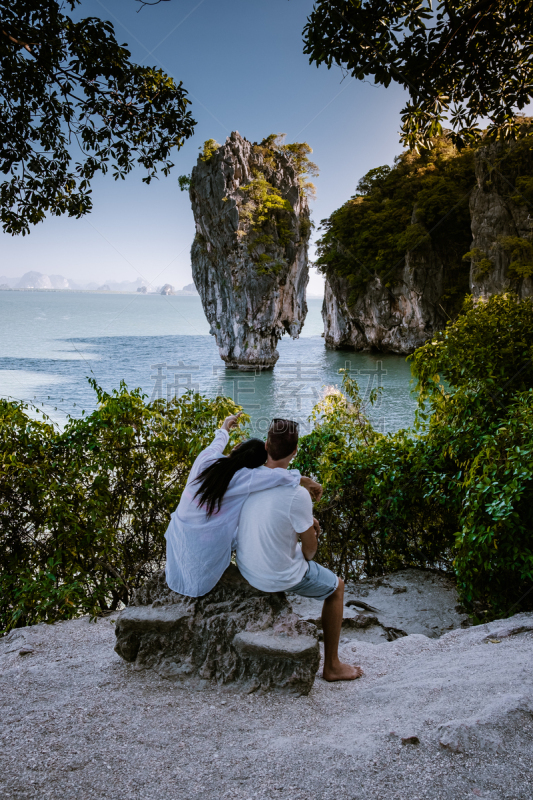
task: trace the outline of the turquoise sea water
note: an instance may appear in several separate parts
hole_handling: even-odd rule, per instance
[[[415,403],[410,387],[410,367],[402,356],[326,350],[322,336],[321,299],[308,299],[309,313],[300,339],[283,338],[278,347],[280,358],[274,370],[255,375],[226,369],[221,361],[198,297],[147,295],[26,292],[0,292],[0,396],[30,401],[41,407],[61,426],[69,414],[76,416],[95,407],[95,396],[85,377],[93,377],[108,392],[124,380],[130,388],[139,387],[150,397],[157,395],[164,397],[191,387],[211,396],[222,394],[232,397],[251,415],[256,433],[264,432],[272,416],[285,416],[305,422],[313,406],[327,387],[340,384],[339,369],[347,366],[359,382],[363,395],[378,385],[383,386],[382,400],[370,413],[375,426],[384,431],[394,431],[412,424]]]

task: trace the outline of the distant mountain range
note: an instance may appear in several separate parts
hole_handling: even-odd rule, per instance
[[[134,281],[125,281],[119,282],[108,280],[102,285],[95,282],[81,283],[68,279],[61,275],[48,275],[35,271],[26,272],[22,277],[14,277],[0,276],[0,290],[15,289],[21,290],[30,289],[64,291],[106,291],[127,293],[141,291],[145,288],[145,293],[160,293],[163,286],[151,286],[144,280],[139,278]],[[194,295],[198,294],[193,283],[184,286],[182,290],[171,290],[175,294]],[[165,283],[165,287],[170,285]]]

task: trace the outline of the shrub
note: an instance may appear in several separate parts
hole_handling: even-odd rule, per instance
[[[221,145],[211,138],[204,142],[203,148],[198,148],[203,151],[200,156],[201,160],[207,163],[211,160],[221,146]]]
[[[456,516],[442,494],[429,449],[409,431],[401,431],[395,434],[380,434],[373,429],[366,415],[366,408],[355,381],[344,372],[343,392],[337,391],[327,394],[314,410],[315,428],[310,434],[302,438],[296,464],[305,474],[312,474],[324,485],[324,497],[314,510],[324,531],[318,554],[320,561],[346,579],[381,574],[407,566],[451,568],[453,557],[451,553],[457,528]],[[368,402],[375,402],[378,395],[372,395]]]
[[[176,507],[195,456],[209,443],[220,420],[237,409],[233,402],[225,398],[210,400],[192,392],[168,403],[160,400],[148,405],[139,390],[130,391],[122,384],[120,389],[108,395],[95,385],[100,406],[94,413],[81,419],[70,419],[63,432],[46,422],[31,420],[24,405],[0,400],[0,629],[70,618],[85,612],[94,615],[128,603],[131,593],[163,564],[165,553],[164,535],[171,513]]]
[[[522,237],[506,236],[501,236],[498,240],[504,251],[510,255],[511,259],[509,266],[509,274],[513,277],[523,278],[533,276],[533,243],[528,239]]]
[[[504,615],[514,610],[533,607],[533,301],[502,294],[486,302],[467,299],[461,316],[412,355],[413,371],[418,381],[419,403],[415,429],[382,435],[371,428],[356,382],[344,374],[344,392],[329,393],[314,410],[315,429],[301,440],[296,466],[324,483],[324,497],[315,510],[324,531],[317,558],[345,578],[381,574],[407,565],[455,571],[462,601],[470,610],[484,607],[485,618]]]
[[[523,608],[533,608],[533,592],[522,601],[527,585],[533,586],[532,528],[533,488],[530,453],[533,443],[531,421],[533,378],[533,301],[505,294],[482,301],[466,300],[464,314],[411,356],[420,394],[420,418],[428,424],[427,442],[447,455],[450,465],[448,472],[450,490],[460,501],[459,522],[457,530],[455,568],[463,601],[470,607],[475,601],[484,603],[493,615],[505,614],[514,603]]]

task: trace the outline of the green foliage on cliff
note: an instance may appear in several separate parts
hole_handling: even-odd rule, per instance
[[[475,247],[463,255],[462,260],[473,264],[474,268],[474,277],[478,279],[490,273],[494,266],[494,263],[482,249]]]
[[[254,153],[263,157],[265,163],[273,169],[277,169],[276,154],[283,154],[289,157],[292,165],[297,173],[303,193],[307,196],[314,196],[316,191],[314,184],[307,179],[312,176],[319,176],[319,167],[308,158],[313,151],[308,142],[284,144],[285,134],[281,133],[268,135],[260,144],[255,144],[253,149]]]
[[[62,433],[46,421],[33,420],[24,404],[0,400],[0,630],[75,617],[84,613],[94,615],[128,602],[134,589],[165,561],[165,532],[171,514],[176,507],[195,456],[210,442],[221,420],[238,407],[226,397],[212,400],[191,393],[167,403],[159,400],[148,405],[138,389],[130,392],[124,385],[110,395],[96,388],[100,407],[88,417],[70,420]]]
[[[221,145],[217,143],[214,139],[210,138],[204,142],[203,148],[199,148],[202,152],[201,151],[200,159],[206,163],[208,163],[213,157],[220,148]]]
[[[192,180],[191,176],[187,175],[182,175],[178,177],[178,183],[181,191],[189,191],[192,184]]]
[[[466,301],[462,315],[411,356],[419,394],[418,422],[415,430],[383,435],[372,429],[356,384],[345,375],[346,398],[338,392],[328,397],[316,409],[318,423],[311,434],[302,440],[296,466],[324,483],[324,498],[315,510],[325,532],[320,545],[319,560],[348,577],[363,573],[376,574],[404,566],[440,567],[455,571],[462,602],[468,607],[494,617],[533,607],[533,301],[506,295],[493,297],[487,302]]]
[[[285,249],[292,241],[301,240],[307,237],[312,224],[308,217],[303,213],[297,221],[291,202],[284,197],[272,179],[275,172],[280,168],[279,157],[282,153],[288,156],[296,172],[302,193],[306,196],[314,192],[314,185],[307,180],[308,175],[318,175],[318,167],[308,158],[312,150],[307,143],[283,144],[284,134],[271,134],[259,144],[254,144],[252,151],[255,158],[252,181],[240,187],[245,199],[239,210],[239,217],[247,224],[247,228],[240,228],[237,234],[241,239],[246,237],[248,253],[256,265],[259,274],[278,274],[286,264],[285,257],[272,254],[277,248]]]
[[[528,239],[521,237],[516,237],[508,236],[499,238],[499,242],[504,250],[510,255],[509,273],[511,277],[523,278],[533,276],[533,243]]]
[[[275,212],[286,212],[290,215],[293,211],[290,202],[282,197],[281,192],[264,177],[257,169],[254,179],[249,183],[241,187],[241,191],[247,195],[247,201],[240,207],[240,217],[252,223],[255,230],[259,230],[263,225],[271,220]],[[284,245],[288,241],[285,234],[283,241],[280,235],[280,243]],[[278,224],[285,220],[280,215]]]
[[[321,223],[322,235],[318,243],[317,265],[323,273],[345,277],[350,288],[350,301],[354,301],[367,284],[377,274],[387,286],[394,285],[405,264],[406,251],[410,251],[415,259],[427,257],[431,251],[444,256],[450,265],[442,302],[448,313],[456,311],[468,289],[468,267],[462,263],[462,256],[469,248],[471,240],[469,205],[469,196],[474,183],[473,149],[459,153],[446,136],[435,140],[434,148],[419,155],[407,152],[397,158],[392,168],[385,166],[370,170],[359,182],[356,195]]]

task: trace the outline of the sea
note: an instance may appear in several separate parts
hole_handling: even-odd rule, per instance
[[[229,396],[250,415],[253,435],[264,435],[273,416],[299,420],[302,433],[312,428],[308,418],[315,404],[333,387],[341,387],[340,369],[348,369],[358,383],[366,403],[372,388],[381,388],[380,399],[372,406],[367,402],[367,410],[374,427],[385,433],[412,426],[416,402],[409,363],[404,356],[325,349],[320,299],[308,299],[309,312],[300,338],[294,341],[285,335],[278,345],[280,356],[274,370],[251,373],[227,369],[220,358],[199,297],[77,292],[1,291],[0,296],[0,396],[23,401],[34,406],[33,415],[43,411],[62,429],[69,417],[78,417],[96,408],[96,396],[87,379],[92,377],[108,393],[124,381],[130,389],[140,387],[148,399],[169,398],[193,388],[209,397]]]

